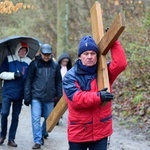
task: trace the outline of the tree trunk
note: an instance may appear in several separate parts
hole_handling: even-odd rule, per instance
[[[57,58],[58,60],[58,58],[63,52],[68,50],[68,0],[63,0],[65,1],[59,0],[57,0],[57,55],[56,53]]]

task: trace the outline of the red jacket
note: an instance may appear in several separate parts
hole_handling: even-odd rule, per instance
[[[72,142],[79,142],[96,141],[111,135],[113,131],[112,128],[112,110],[111,105],[113,104],[110,102],[106,102],[108,103],[104,106],[101,105],[101,99],[99,95],[98,97],[98,89],[96,81],[96,73],[92,75],[88,75],[83,73],[78,67],[76,63],[73,68],[67,72],[67,73],[64,78],[63,83],[64,94],[68,104],[68,112],[69,110],[68,119],[68,140]],[[108,66],[108,69],[110,85],[111,86],[114,81],[119,74],[124,70],[127,65],[126,57],[123,49],[119,41],[116,41],[111,50],[111,52],[112,60]]]

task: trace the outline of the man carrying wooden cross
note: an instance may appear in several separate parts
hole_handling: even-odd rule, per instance
[[[64,95],[66,100],[68,104],[68,130],[69,150],[87,150],[88,147],[91,150],[107,150],[107,141],[108,137],[112,134],[113,130],[112,129],[112,112],[111,107],[114,96],[112,93],[107,91],[107,87],[101,90],[98,90],[97,75],[97,69],[98,65],[97,61],[99,50],[98,52],[98,47],[94,40],[91,36],[84,36],[80,41],[78,49],[78,55],[79,59],[76,62],[73,68],[68,71],[64,78],[63,83]],[[112,60],[108,65],[108,71],[110,88],[116,78],[125,68],[127,64],[125,54],[123,49],[118,39],[111,48],[111,52]]]
[[[60,100],[50,115],[47,120],[47,131],[52,131],[62,114],[66,111],[68,103],[68,130],[69,150],[85,150],[89,147],[89,150],[106,150],[108,137],[112,134],[112,112],[111,108],[113,96],[111,93],[111,87],[114,81],[119,74],[124,70],[127,65],[127,63],[124,51],[120,43],[117,39],[123,31],[125,27],[125,23],[124,18],[120,12],[111,25],[109,29],[105,35],[103,29],[102,16],[100,4],[96,1],[91,10],[91,17],[93,38],[86,36],[82,38],[79,44],[78,53],[79,58],[72,69],[65,75],[63,83],[64,92],[64,96]],[[106,58],[105,56],[110,49],[112,60],[108,65],[106,62]]]

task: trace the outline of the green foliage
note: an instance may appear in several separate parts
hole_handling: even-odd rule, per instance
[[[126,110],[125,110],[123,111],[122,112],[122,117],[126,118],[129,114],[130,113]]]
[[[140,95],[136,95],[132,100],[132,103],[137,104],[139,104],[143,99],[143,98],[142,94],[138,94]]]
[[[127,123],[124,121],[120,121],[119,124],[121,125],[125,125]]]
[[[146,12],[146,15],[144,16],[146,16],[144,20],[144,27],[149,28],[150,28],[150,7],[147,14]]]
[[[142,118],[139,116],[134,116],[130,119],[130,123],[131,122],[135,124],[139,122],[138,121]]]

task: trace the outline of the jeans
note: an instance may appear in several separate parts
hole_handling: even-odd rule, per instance
[[[107,150],[107,138],[107,137],[100,140],[93,142],[87,142],[79,143],[73,142],[69,142],[69,150],[87,150],[87,148],[90,148],[88,150]]]
[[[22,100],[14,100],[7,98],[3,98],[2,103],[1,118],[1,137],[2,137],[6,138],[7,130],[7,126],[8,122],[7,120],[10,110],[11,104],[12,102],[12,118],[10,127],[9,132],[8,141],[14,140],[16,135],[17,127],[18,127],[19,115],[21,111],[22,105]]]
[[[42,137],[45,135],[46,131],[46,120],[53,109],[54,105],[54,102],[42,102],[34,99],[33,101],[32,99],[31,105],[31,109],[32,123],[32,127],[33,133],[34,143],[41,144],[42,144]],[[44,121],[41,127],[41,116],[44,117]]]

